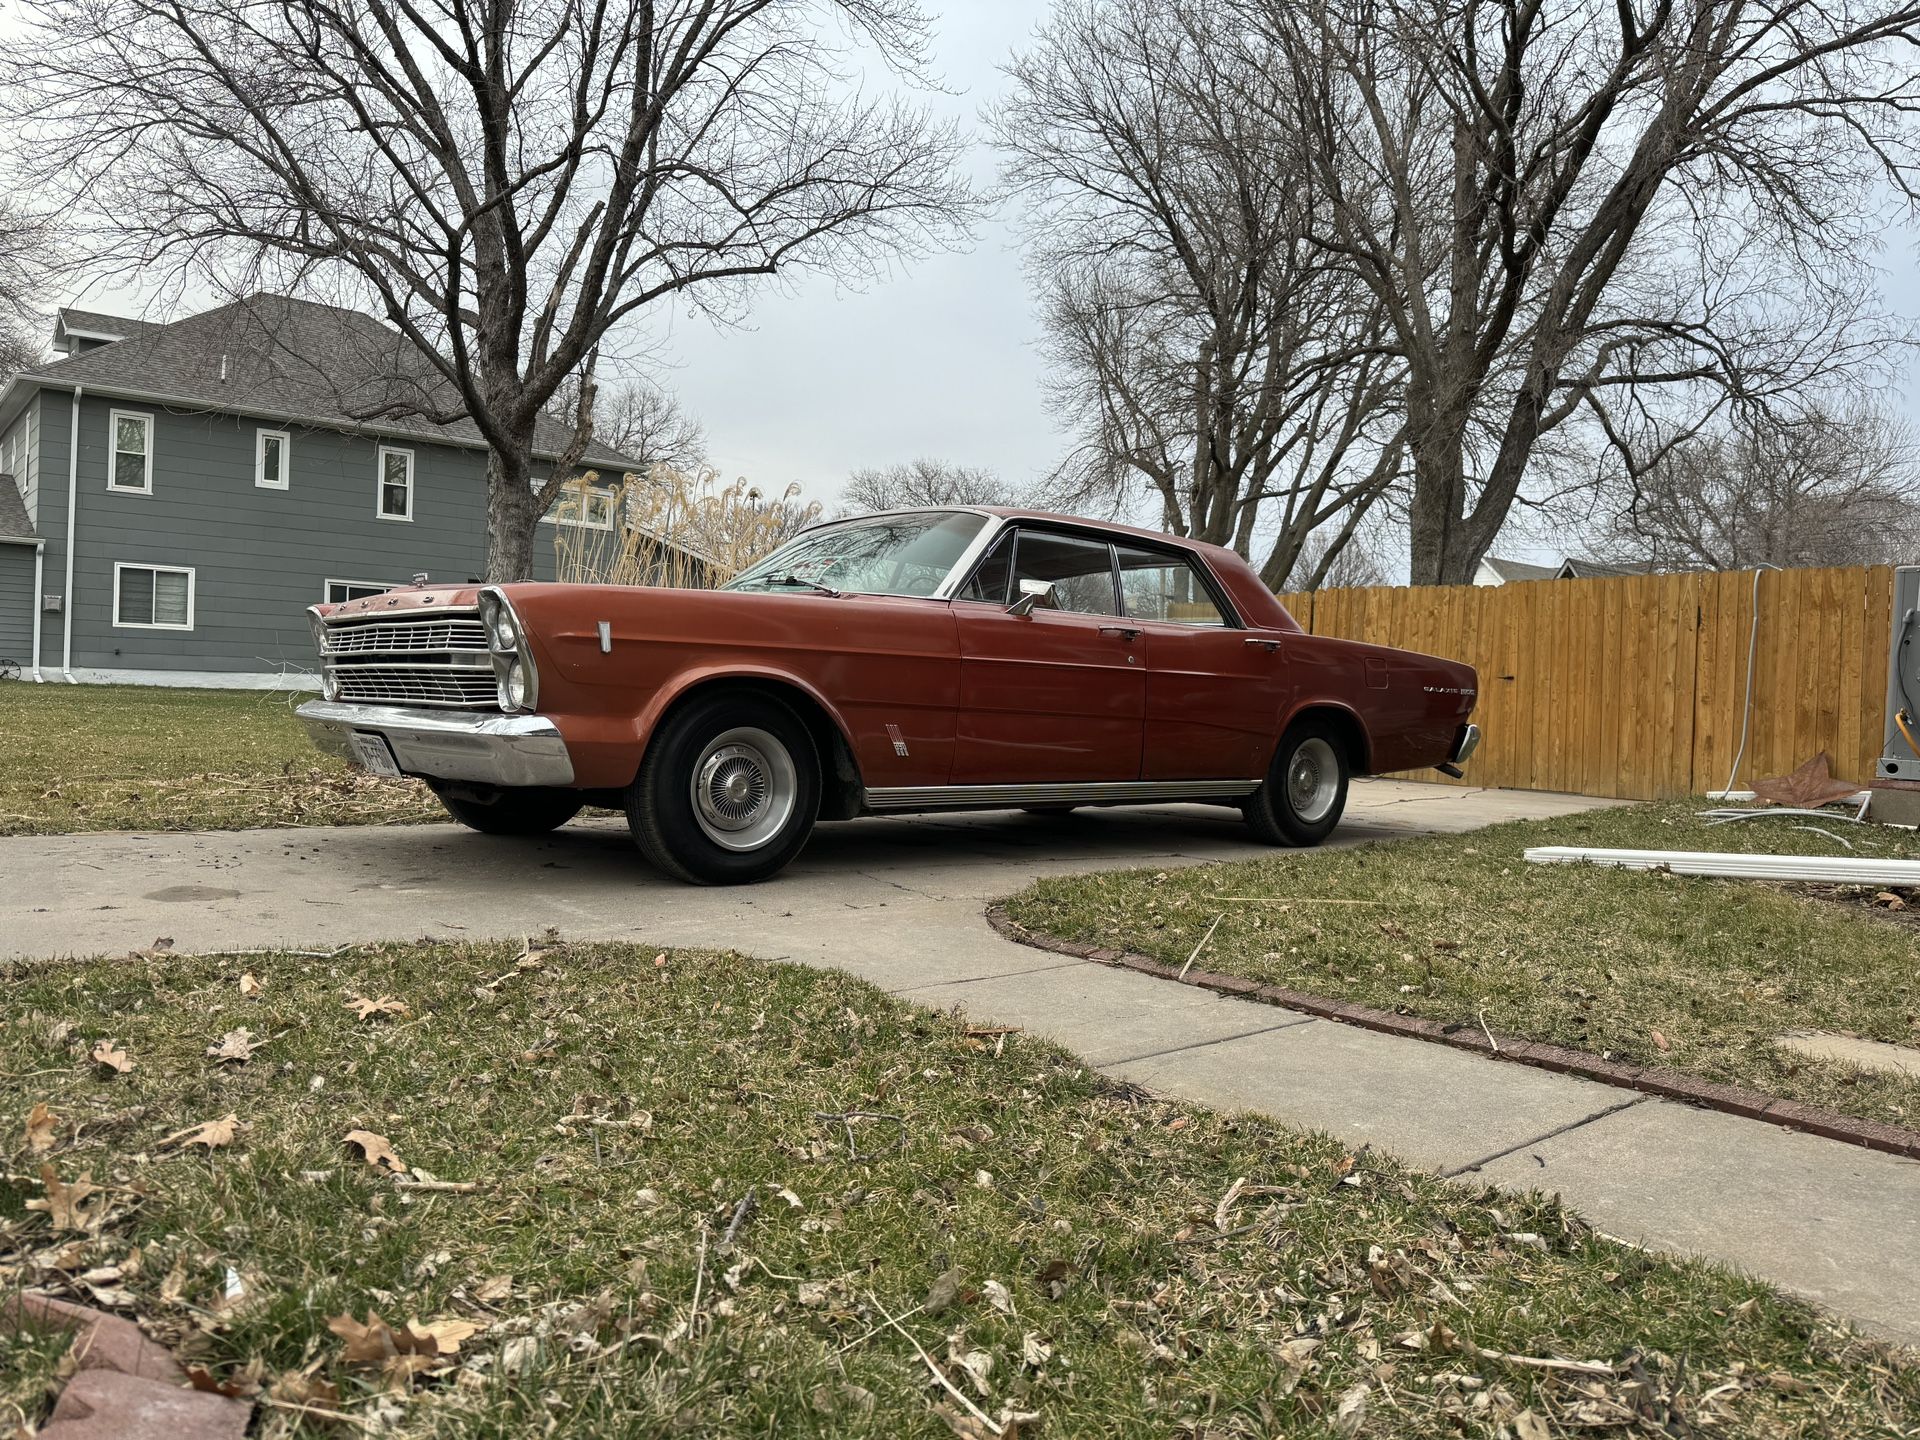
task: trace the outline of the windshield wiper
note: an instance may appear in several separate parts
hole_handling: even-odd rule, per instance
[[[765,583],[797,586],[808,588],[831,597],[840,598],[842,592],[815,581],[788,572],[776,576],[768,577]]]

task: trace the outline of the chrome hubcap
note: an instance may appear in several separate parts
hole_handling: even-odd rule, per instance
[[[1323,819],[1330,810],[1338,793],[1339,771],[1338,760],[1330,744],[1322,738],[1314,737],[1305,741],[1295,750],[1288,764],[1286,779],[1289,804],[1298,820],[1311,824]]]
[[[696,820],[708,839],[733,851],[748,851],[763,847],[778,835],[792,815],[798,786],[795,765],[785,745],[772,734],[754,727],[736,727],[712,739],[693,768],[691,792]]]

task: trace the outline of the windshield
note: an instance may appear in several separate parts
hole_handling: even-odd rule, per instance
[[[983,515],[960,512],[924,512],[837,524],[802,534],[743,571],[722,588],[729,590],[815,590],[924,597],[933,595],[989,520]]]

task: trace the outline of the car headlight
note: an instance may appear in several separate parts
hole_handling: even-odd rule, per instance
[[[512,712],[524,709],[527,699],[527,689],[525,673],[518,658],[506,659],[497,670],[497,698],[500,710]]]
[[[489,635],[492,646],[496,651],[509,652],[519,649],[520,638],[513,614],[506,605],[496,603],[491,609],[487,619]]]

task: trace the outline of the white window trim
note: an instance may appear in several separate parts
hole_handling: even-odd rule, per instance
[[[392,582],[376,582],[361,580],[337,578],[324,578],[322,603],[350,603],[346,601],[332,601],[329,592],[333,586],[352,586],[376,589],[382,594],[397,588]]]
[[[195,628],[197,589],[197,575],[194,567],[137,562],[115,562],[111,620],[113,629],[138,630],[191,631]],[[124,622],[120,620],[121,606],[122,572],[128,568],[156,572],[178,573],[187,575],[187,619],[185,624]]]
[[[255,487],[284,491],[290,489],[291,439],[288,431],[263,428],[256,430]],[[264,459],[268,439],[277,439],[280,443],[280,478],[277,482],[266,480]]]
[[[376,470],[375,518],[390,521],[411,523],[414,519],[415,477],[415,452],[411,449],[384,445],[379,447]],[[404,515],[390,514],[383,509],[386,463],[388,455],[398,455],[406,458],[406,478],[407,509]]]
[[[551,512],[542,516],[539,523],[611,533],[616,527],[615,521],[618,509],[618,490],[615,486],[592,487],[588,494],[608,501],[608,515],[605,523],[598,523],[582,518],[566,518]]]
[[[111,493],[152,495],[155,440],[154,415],[150,412],[141,412],[124,409],[112,409],[110,413],[108,442],[106,487]],[[118,425],[123,418],[140,420],[145,427],[144,483],[140,487],[116,485],[118,451],[117,444]]]

